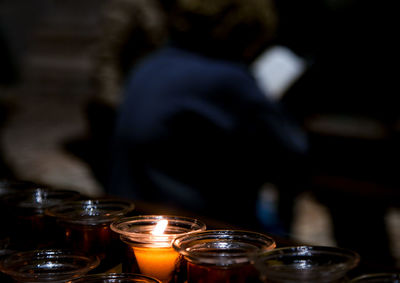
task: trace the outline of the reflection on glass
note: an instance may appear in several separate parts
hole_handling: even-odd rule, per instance
[[[344,249],[332,247],[314,246],[297,246],[295,247],[288,247],[276,249],[261,256],[254,259],[255,266],[259,270],[261,278],[264,282],[273,283],[279,283],[283,282],[287,283],[296,282],[319,283],[332,282],[342,282],[347,272],[357,266],[359,259],[359,255],[352,251]]]
[[[97,257],[89,256],[79,253],[65,250],[50,249],[46,250],[39,250],[20,252],[14,253],[4,257],[0,262],[0,271],[10,276],[17,282],[64,282],[68,280],[82,276],[99,265],[99,260]]]
[[[350,281],[352,283],[400,283],[400,273],[378,273],[376,274],[367,274],[357,277]]]

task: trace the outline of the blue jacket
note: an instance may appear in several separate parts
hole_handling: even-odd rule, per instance
[[[293,162],[305,153],[307,146],[305,137],[300,129],[294,124],[277,104],[268,100],[258,87],[246,66],[237,63],[213,59],[173,47],[165,47],[149,57],[134,69],[126,85],[124,99],[120,109],[114,143],[111,182],[108,193],[151,201],[169,202],[175,205],[203,212],[228,211],[236,210],[239,201],[242,208],[253,209],[257,190],[265,181],[271,181],[290,173]]]

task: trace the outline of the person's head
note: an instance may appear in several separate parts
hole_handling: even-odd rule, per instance
[[[263,49],[270,44],[274,37],[277,24],[277,16],[274,9],[273,0],[160,0],[168,2],[170,18],[169,19],[171,37],[172,41],[183,47],[215,57],[248,62],[252,61],[257,54]]]

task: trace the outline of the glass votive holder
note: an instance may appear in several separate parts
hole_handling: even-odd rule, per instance
[[[261,278],[263,282],[274,283],[279,283],[283,282],[287,283],[296,282],[319,283],[332,282],[346,282],[346,273],[357,266],[359,259],[359,255],[353,251],[335,247],[313,246],[295,246],[293,247],[285,247],[276,249],[254,259],[256,268],[259,270]]]
[[[40,248],[53,247],[57,239],[56,229],[52,222],[46,217],[44,211],[48,208],[52,206],[58,205],[66,201],[76,200],[81,197],[81,193],[70,190],[58,190],[50,188],[37,188],[33,189],[25,189],[4,195],[0,197],[0,202],[4,215],[8,216],[6,232],[10,238],[11,246],[18,250],[24,250]]]
[[[65,282],[83,275],[97,267],[99,263],[99,259],[94,256],[89,256],[79,253],[65,250],[53,249],[48,249],[44,250],[36,250],[13,253],[1,259],[0,264],[0,271],[8,275],[17,282]]]
[[[98,269],[109,268],[120,263],[120,258],[122,250],[122,245],[119,239],[119,235],[113,232],[110,228],[110,224],[114,221],[129,214],[134,210],[134,203],[128,200],[110,198],[94,199],[66,202],[61,206],[55,206],[46,210],[46,215],[53,218],[63,233],[62,247],[77,251],[81,251],[89,254],[98,256],[101,261],[101,265]]]
[[[183,235],[197,231],[202,231],[206,229],[206,225],[202,222],[196,219],[177,216],[153,215],[138,216],[123,218],[111,224],[111,229],[120,235],[121,241],[125,243],[125,254],[122,263],[122,271],[129,273],[138,273],[157,278],[163,282],[175,282],[179,280],[180,272],[180,258],[179,253],[172,248],[172,242],[178,235]]]
[[[69,283],[127,283],[131,282],[142,283],[162,283],[158,279],[143,275],[139,274],[125,273],[104,273],[100,274],[86,275],[73,280]]]
[[[276,247],[275,241],[270,237],[266,235],[250,231],[230,230],[208,230],[210,231],[199,232],[177,237],[173,243],[173,248],[181,254],[186,262],[187,274],[187,283],[205,282],[234,283],[259,282],[257,271],[252,263],[252,258],[264,252],[272,250]]]
[[[400,283],[400,273],[376,273],[372,274],[366,274],[359,276],[355,278],[350,281],[352,283]]]

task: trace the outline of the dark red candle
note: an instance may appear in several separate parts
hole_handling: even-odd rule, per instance
[[[50,207],[55,206],[67,201],[78,200],[82,195],[78,192],[67,190],[59,190],[48,188],[36,188],[34,189],[25,189],[4,195],[0,198],[0,202],[2,209],[3,216],[7,215],[7,230],[3,232],[10,237],[11,243],[14,249],[22,250],[49,247],[56,245],[57,235],[57,230],[50,219],[45,216],[45,210]]]
[[[51,208],[46,211],[46,215],[53,218],[64,233],[64,237],[63,246],[76,251],[80,251],[97,256],[102,260],[100,268],[107,269],[120,262],[122,247],[119,236],[110,229],[110,224],[114,221],[129,214],[134,208],[133,203],[129,201],[116,199],[92,199],[65,203],[61,206]]]
[[[257,255],[275,248],[275,241],[271,238],[262,234],[248,231],[226,230],[211,230],[207,231],[192,233],[181,237],[177,237],[172,246],[183,256],[187,263],[187,283],[246,283],[259,282],[259,275],[252,262]]]

